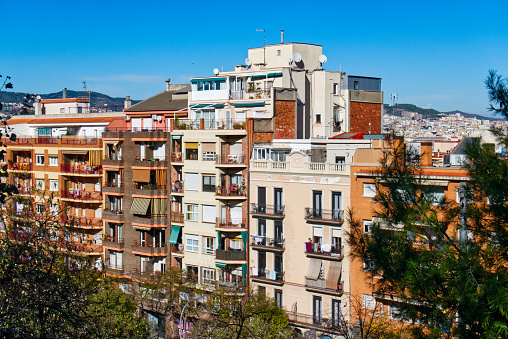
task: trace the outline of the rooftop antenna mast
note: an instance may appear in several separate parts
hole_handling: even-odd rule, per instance
[[[91,103],[90,93],[91,92],[87,91],[87,88],[86,81],[81,82],[83,83],[83,87],[85,94],[85,99],[87,94],[88,94],[88,98],[90,103]]]
[[[393,115],[396,115],[395,108],[395,103],[398,98],[398,94],[396,93],[392,93],[391,96],[392,101],[392,105]]]
[[[263,29],[256,29],[256,32],[263,32],[263,45],[264,43],[263,47],[264,51],[263,49],[264,55],[264,65],[266,65],[266,52],[265,47],[266,45],[265,40],[266,42],[265,37],[265,30]]]

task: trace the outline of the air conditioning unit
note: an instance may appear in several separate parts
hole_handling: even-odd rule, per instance
[[[153,120],[157,120],[157,115],[155,114],[153,114],[152,117]]]

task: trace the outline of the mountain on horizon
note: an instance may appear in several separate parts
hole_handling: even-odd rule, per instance
[[[446,112],[442,112],[432,109],[422,108],[412,104],[396,104],[394,109],[393,105],[384,104],[384,108],[385,114],[394,115],[401,115],[405,111],[409,112],[413,112],[422,114],[423,118],[430,119],[436,119],[442,117],[446,115],[452,115],[458,113],[467,118],[475,118],[481,120],[489,120],[491,121],[502,120],[504,119],[493,117],[489,117],[478,114],[467,113],[457,110]]]

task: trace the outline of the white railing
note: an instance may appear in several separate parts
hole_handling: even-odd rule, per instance
[[[297,166],[291,166],[291,162],[279,162],[267,160],[251,160],[250,165],[250,169],[253,171],[263,171],[265,170],[281,172],[297,172],[299,173],[304,172],[308,172],[310,173],[314,172],[328,174],[348,174],[350,169],[348,164],[338,163],[340,164],[330,163],[308,163],[306,162]]]

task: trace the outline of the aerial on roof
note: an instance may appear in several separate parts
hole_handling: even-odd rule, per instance
[[[187,108],[188,102],[187,98],[183,98],[173,99],[173,94],[179,94],[188,93],[190,90],[190,86],[174,91],[165,91],[153,96],[130,107],[124,110],[126,112],[139,112],[162,111],[175,111]]]

